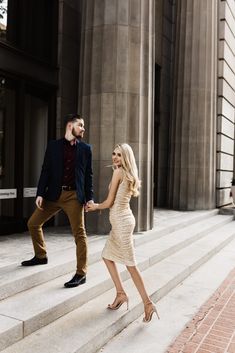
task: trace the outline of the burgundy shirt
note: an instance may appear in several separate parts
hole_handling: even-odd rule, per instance
[[[75,169],[76,149],[76,141],[72,146],[69,141],[64,138],[64,165],[63,180],[62,185],[65,186],[69,186],[73,188],[74,189],[76,188],[75,183]]]

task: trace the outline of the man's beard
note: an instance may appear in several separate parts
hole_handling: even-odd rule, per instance
[[[73,127],[71,133],[75,138],[80,139],[83,137],[80,135],[76,134],[76,132],[74,128]]]

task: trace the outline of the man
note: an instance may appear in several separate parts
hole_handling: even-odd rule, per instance
[[[48,260],[42,228],[44,223],[61,210],[67,214],[76,243],[77,269],[76,273],[72,279],[64,284],[65,287],[75,287],[86,282],[87,260],[87,241],[84,223],[84,206],[93,201],[92,170],[92,159],[91,146],[81,141],[85,131],[83,118],[79,115],[75,114],[70,114],[65,117],[65,137],[58,140],[49,141],[47,148],[38,185],[36,199],[36,209],[28,222],[28,226],[32,239],[35,255],[32,259],[22,262],[22,266],[30,266],[47,264]]]

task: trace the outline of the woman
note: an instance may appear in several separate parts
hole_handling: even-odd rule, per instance
[[[136,265],[133,243],[133,232],[135,225],[135,219],[130,208],[130,202],[131,196],[138,196],[139,193],[140,181],[138,177],[138,172],[134,155],[131,147],[127,143],[117,144],[112,154],[113,168],[114,169],[107,199],[101,203],[88,204],[87,211],[95,211],[110,208],[110,221],[112,228],[102,253],[102,256],[116,288],[116,297],[113,303],[108,305],[108,309],[117,310],[122,304],[126,303],[128,308],[128,297],[124,290],[115,262],[125,264],[138,291],[143,301],[145,314],[143,321],[147,322],[151,321],[154,311],[159,318],[156,308],[151,301],[147,293],[140,273]]]

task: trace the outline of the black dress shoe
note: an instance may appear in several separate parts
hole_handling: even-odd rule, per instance
[[[84,275],[75,274],[73,278],[69,281],[64,284],[65,287],[68,288],[76,287],[80,285],[85,283],[86,281],[86,276]]]
[[[37,258],[35,255],[32,259],[25,261],[24,261],[20,264],[23,266],[30,266],[41,265],[46,264],[48,263],[48,259],[47,257],[43,258]]]

